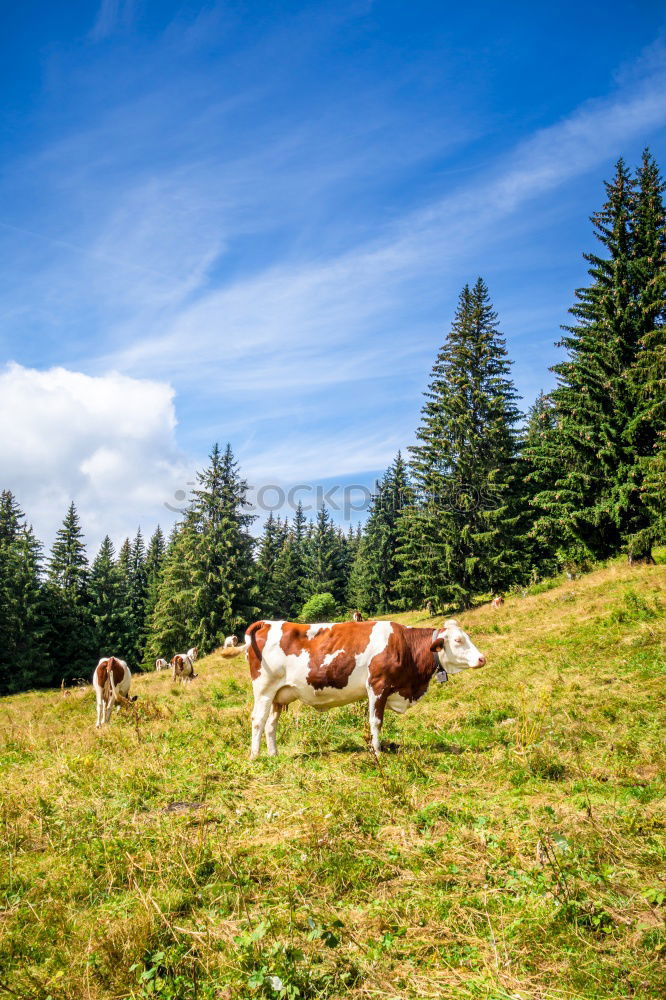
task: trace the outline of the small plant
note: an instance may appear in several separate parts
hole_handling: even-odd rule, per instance
[[[273,930],[269,921],[263,920],[254,927],[239,935],[234,939],[239,970],[244,977],[247,985],[256,995],[271,1000],[278,998],[289,1000],[320,998],[336,995],[348,988],[357,978],[354,969],[343,963],[335,963],[331,966],[319,959],[316,964],[305,952],[305,948],[292,943],[291,936],[288,942],[281,940]],[[341,943],[340,932],[344,925],[337,918],[328,926],[310,916],[306,921],[307,931],[304,936],[303,945],[310,942],[321,942],[327,949],[336,950]]]
[[[633,588],[629,588],[624,595],[622,605],[612,611],[607,620],[612,624],[624,624],[634,622],[645,622],[660,618],[663,614],[663,609],[657,597],[652,601],[636,592]]]
[[[566,775],[566,767],[560,760],[541,749],[538,749],[531,753],[529,760],[529,771],[533,776],[542,778],[551,781],[561,781]]]
[[[521,751],[525,751],[540,741],[550,714],[552,699],[552,692],[541,692],[534,706],[528,707],[524,693],[521,699],[521,705],[515,729],[515,744]]]
[[[339,610],[333,596],[329,593],[322,593],[311,596],[303,606],[300,615],[300,620],[304,622],[323,622],[334,621],[339,614]]]

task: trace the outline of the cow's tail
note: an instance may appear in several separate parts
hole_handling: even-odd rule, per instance
[[[115,657],[111,657],[108,662],[107,669],[107,675],[109,680],[110,686],[113,696],[114,701],[118,700],[117,699],[117,691],[113,674],[114,658]]]
[[[256,632],[264,625],[264,621],[259,621],[252,624],[247,630],[245,634],[246,644],[246,656],[251,647],[259,663],[262,661],[262,653],[258,646],[256,639]]]
[[[109,702],[112,692],[112,680],[110,676],[113,672],[109,670],[109,660],[107,659],[104,666],[104,681],[102,687],[102,700],[105,705]]]

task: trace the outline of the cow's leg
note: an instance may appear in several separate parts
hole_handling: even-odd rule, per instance
[[[252,714],[252,738],[250,759],[253,760],[259,755],[261,743],[261,738],[265,728],[278,688],[274,688],[265,690],[259,692],[255,692],[254,702],[254,706]]]
[[[265,726],[265,734],[267,746],[267,751],[269,756],[277,756],[277,748],[276,735],[280,714],[284,706],[277,703],[273,702],[269,716]]]
[[[96,707],[97,711],[96,728],[100,727],[102,723],[103,713],[103,704],[101,692],[96,692]]]
[[[368,686],[369,720],[371,734],[371,741],[372,747],[375,753],[381,753],[381,729],[383,722],[385,707],[389,692],[384,690],[380,694],[376,694],[370,683]]]
[[[105,721],[107,725],[110,722],[113,705],[113,699],[109,699],[105,707]]]

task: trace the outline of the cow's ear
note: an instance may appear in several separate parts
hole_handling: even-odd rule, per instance
[[[441,651],[444,647],[445,641],[444,637],[438,637],[432,644],[430,648],[431,653],[437,652]]]

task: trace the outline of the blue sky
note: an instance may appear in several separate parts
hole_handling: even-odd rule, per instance
[[[0,79],[4,96],[0,134],[0,404],[2,485],[14,489],[41,536],[49,541],[69,499],[78,501],[91,546],[109,529],[114,537],[176,518],[169,510],[215,440],[230,441],[252,483],[370,482],[413,437],[431,364],[450,323],[461,286],[481,273],[488,283],[513,360],[515,381],[526,406],[551,383],[556,341],[575,287],[585,280],[582,252],[591,248],[590,213],[598,207],[618,155],[635,164],[647,143],[663,166],[666,156],[666,73],[663,6],[656,3],[474,4],[375,2],[202,4],[147,0],[4,5]]]

